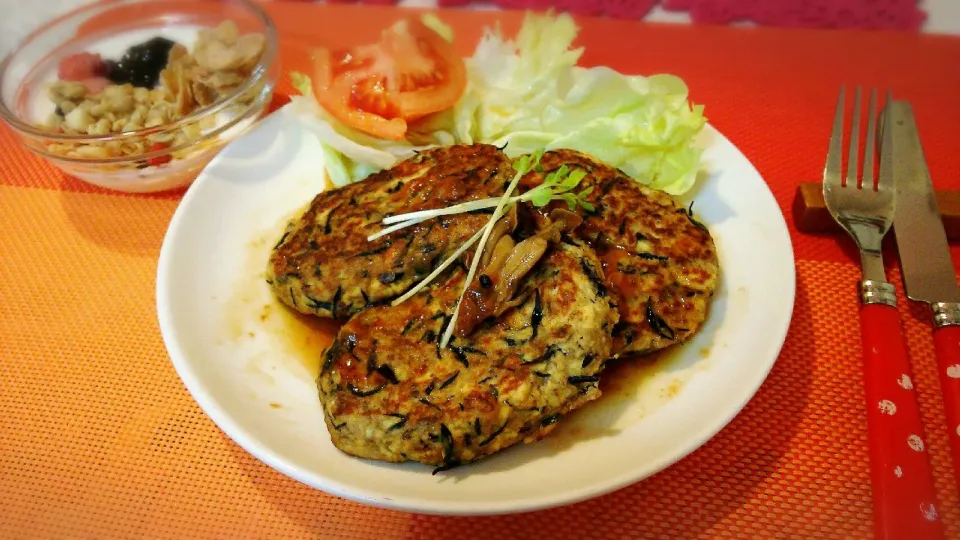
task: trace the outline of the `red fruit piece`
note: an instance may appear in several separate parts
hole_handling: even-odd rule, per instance
[[[62,59],[58,66],[58,76],[61,80],[72,81],[78,81],[106,75],[107,69],[106,64],[99,54],[95,54],[85,52],[72,55]]]
[[[110,80],[104,77],[95,77],[82,80],[81,82],[86,86],[88,94],[92,95],[100,93],[104,88],[112,84]]]
[[[163,165],[171,161],[172,157],[170,154],[166,154],[151,158],[147,160],[147,164],[151,166],[158,166]],[[154,144],[148,149],[148,153],[152,153],[158,151],[168,148],[168,145],[159,142]]]

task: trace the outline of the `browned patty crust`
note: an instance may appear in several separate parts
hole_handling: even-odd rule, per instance
[[[522,188],[529,189],[542,182],[542,176],[565,165],[588,172],[577,189],[592,187],[593,191],[585,199],[595,207],[595,212],[580,211],[585,220],[574,233],[593,247],[601,259],[606,279],[618,305],[621,319],[614,332],[614,352],[622,355],[650,353],[686,340],[699,330],[707,316],[710,303],[718,285],[719,265],[714,242],[707,228],[695,219],[690,209],[685,208],[664,192],[641,185],[619,170],[601,163],[585,154],[569,150],[546,152],[540,162],[544,173],[532,172],[521,181]],[[554,202],[550,208],[563,204]]]
[[[515,173],[508,158],[493,145],[475,144],[442,147],[425,151],[386,170],[374,174],[363,181],[319,193],[301,217],[289,223],[283,236],[273,250],[268,263],[267,278],[276,296],[291,308],[306,314],[344,320],[369,305],[374,305],[398,296],[420,281],[487,222],[487,212],[436,217],[372,241],[366,237],[381,230],[383,218],[394,214],[445,207],[465,201],[502,195],[506,185]]]
[[[346,454],[391,462],[414,461],[445,468],[470,462],[517,443],[535,441],[550,432],[562,415],[599,396],[598,381],[605,359],[611,356],[611,332],[619,317],[604,289],[600,262],[590,249],[568,242],[553,245],[523,281],[518,294],[526,294],[526,301],[480,326],[465,339],[454,338],[447,349],[439,349],[439,342],[463,286],[465,271],[456,267],[434,285],[399,305],[371,307],[358,313],[343,326],[325,354],[317,382],[327,426],[334,444]]]

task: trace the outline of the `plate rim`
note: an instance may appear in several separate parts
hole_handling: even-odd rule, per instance
[[[763,196],[770,198],[780,217],[775,228],[776,235],[781,236],[790,259],[789,286],[777,303],[786,307],[786,315],[777,329],[776,340],[769,340],[774,350],[773,357],[758,375],[756,384],[750,386],[745,398],[714,421],[700,426],[687,442],[668,455],[646,467],[646,474],[620,476],[605,482],[534,498],[508,499],[503,502],[468,503],[409,497],[385,498],[366,488],[359,488],[334,480],[314,481],[317,475],[290,464],[278,454],[261,443],[221,406],[197,374],[179,342],[174,318],[167,304],[172,291],[169,281],[172,271],[171,256],[173,241],[192,203],[208,178],[215,177],[206,172],[228,158],[230,148],[272,125],[298,121],[284,111],[286,105],[265,117],[248,131],[224,147],[203,169],[182,197],[167,227],[157,260],[155,294],[159,329],[169,358],[181,382],[199,407],[227,437],[258,460],[291,479],[317,490],[351,501],[379,508],[430,515],[467,516],[504,515],[531,512],[575,504],[614,492],[653,476],[686,458],[716,436],[734,419],[740,415],[765,382],[780,356],[792,323],[796,297],[796,257],[786,217],[764,178],[747,156],[720,131],[708,122],[703,129],[730,145],[764,184]]]

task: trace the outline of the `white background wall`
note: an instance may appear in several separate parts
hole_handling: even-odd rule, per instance
[[[4,54],[28,32],[54,16],[91,0],[0,0],[0,55]],[[926,32],[960,35],[960,0],[920,0],[920,6],[928,12],[928,18],[924,28]],[[665,12],[656,8],[647,18],[652,21],[686,23],[690,20],[685,14]],[[436,0],[401,0],[401,5],[422,6],[436,5]]]
[[[960,0],[921,0],[920,4],[928,13],[928,21],[925,29],[930,32],[956,34],[960,35]]]

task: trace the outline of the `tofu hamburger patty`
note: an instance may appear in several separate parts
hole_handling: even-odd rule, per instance
[[[425,277],[487,222],[489,215],[485,213],[458,214],[433,218],[371,241],[367,237],[381,230],[383,217],[406,212],[446,207],[460,202],[502,195],[506,185],[515,174],[509,159],[497,147],[481,144],[440,147],[427,150],[390,168],[374,174],[362,181],[318,194],[301,217],[290,222],[268,259],[267,278],[277,299],[301,313],[344,321],[368,305],[375,305],[400,295]]]
[[[456,267],[437,283],[395,307],[379,306],[362,310],[343,325],[324,357],[317,383],[328,429],[335,447],[350,455],[392,462],[415,461],[443,468],[473,461],[519,442],[534,442],[551,431],[562,416],[601,395],[597,385],[604,361],[611,353],[611,334],[618,317],[602,282],[600,262],[588,247],[569,243],[554,243],[520,285],[517,293],[525,295],[526,301],[479,326],[467,338],[456,338],[443,350],[438,343],[463,286],[465,271]]]
[[[542,181],[543,176],[563,166],[587,172],[577,189],[594,188],[585,199],[594,206],[595,212],[578,211],[585,220],[573,234],[589,243],[601,259],[606,281],[617,303],[621,319],[614,331],[614,352],[622,356],[648,354],[688,339],[700,329],[706,318],[719,281],[719,264],[714,243],[708,229],[691,214],[691,209],[681,206],[667,193],[641,185],[617,169],[604,164],[583,153],[570,150],[557,150],[544,153],[540,162],[544,172],[531,172],[520,182],[523,189],[532,189]],[[566,207],[562,203],[554,202],[547,208]]]
[[[620,171],[579,152],[560,150],[544,153],[538,169],[524,177],[516,194],[535,188],[546,175],[564,166],[587,172],[576,190],[593,189],[585,198],[594,209],[571,211],[559,200],[540,209],[522,202],[500,218],[459,310],[452,341],[446,349],[439,346],[464,287],[472,250],[420,292],[393,307],[389,302],[416,285],[480,229],[489,219],[489,210],[436,217],[369,242],[366,237],[383,229],[383,217],[501,195],[515,172],[509,159],[497,148],[481,144],[434,148],[355,184],[319,194],[300,218],[292,220],[269,258],[268,280],[277,298],[302,313],[346,321],[322,356],[317,388],[332,444],[349,455],[391,462],[415,461],[445,469],[472,462],[517,443],[536,441],[550,432],[564,415],[599,397],[598,384],[605,362],[614,357],[648,354],[688,339],[702,327],[718,282],[719,268],[714,242],[707,228],[666,193],[640,185]]]

